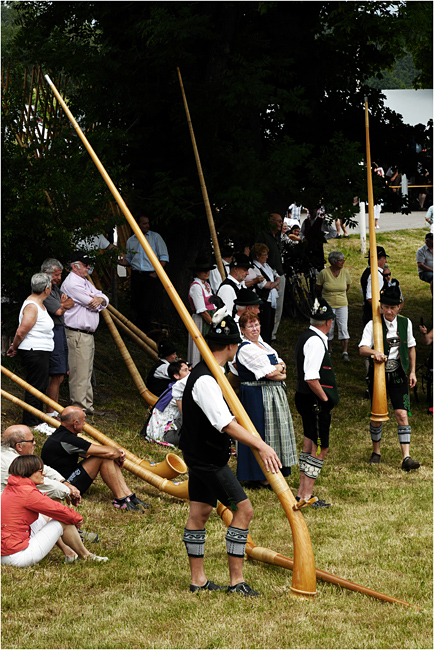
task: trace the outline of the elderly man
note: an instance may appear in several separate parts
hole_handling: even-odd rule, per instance
[[[313,486],[321,471],[329,446],[329,434],[331,422],[331,412],[339,400],[336,381],[329,354],[327,336],[335,316],[331,307],[324,298],[315,301],[309,328],[300,335],[295,347],[297,378],[295,401],[296,407],[302,418],[304,437],[303,448],[299,458],[300,474],[300,484],[296,499],[298,503],[296,507],[301,508],[310,504],[315,508],[328,508],[331,504],[312,496]]]
[[[416,342],[413,335],[412,324],[410,320],[398,314],[402,300],[399,287],[393,286],[387,288],[380,293],[380,310],[382,314],[382,325],[384,349],[384,353],[374,349],[373,324],[372,320],[365,326],[359,346],[360,355],[370,360],[370,368],[368,376],[370,394],[372,398],[373,389],[374,363],[385,363],[386,379],[386,390],[391,400],[398,426],[397,431],[403,457],[401,468],[404,472],[420,468],[420,463],[410,457],[410,446],[411,428],[409,424],[408,415],[410,404],[408,389],[415,387],[417,380],[415,372],[416,358]],[[380,448],[380,443],[382,435],[382,423],[371,419],[370,426],[370,433],[373,446],[373,451],[369,460],[369,464],[379,464],[381,459]]]
[[[75,304],[64,315],[70,371],[69,380],[70,399],[73,405],[82,408],[85,413],[90,415],[94,412],[93,401],[93,391],[91,381],[95,348],[94,333],[99,323],[99,312],[108,306],[109,300],[105,294],[98,290],[94,286],[86,277],[90,271],[91,261],[87,255],[77,251],[72,255],[70,265],[71,271],[69,275],[61,285],[61,292],[71,297]]]
[[[50,355],[49,366],[49,383],[46,392],[47,396],[58,404],[59,400],[59,391],[65,375],[69,372],[68,357],[68,347],[65,333],[64,320],[64,314],[74,306],[74,301],[60,290],[61,279],[63,266],[57,259],[49,258],[44,261],[41,266],[41,272],[51,275],[51,282],[52,286],[50,295],[45,299],[44,304],[54,323],[53,333],[54,335],[54,348]],[[58,416],[58,411],[47,411],[47,415],[54,417]]]
[[[431,294],[433,291],[433,232],[428,232],[425,237],[425,244],[417,250],[416,255],[419,277],[421,280],[430,284]]]
[[[143,508],[150,507],[139,499],[128,487],[123,477],[121,469],[125,460],[125,450],[117,447],[93,444],[78,436],[82,432],[85,421],[85,414],[81,408],[70,406],[63,410],[60,416],[61,426],[47,439],[42,448],[41,457],[43,461],[56,469],[69,483],[77,488],[81,494],[85,493],[99,474],[114,496],[113,505],[119,509],[143,512]],[[78,462],[79,456],[83,456],[84,460]]]
[[[162,285],[152,264],[135,234],[127,240],[127,253],[124,261],[120,261],[120,264],[131,267],[131,306],[136,315],[136,325],[144,332],[148,332],[151,328],[151,321],[153,312],[163,298]],[[169,261],[168,251],[165,242],[159,234],[150,230],[150,219],[142,214],[138,219],[138,225],[163,268]]]
[[[223,301],[229,314],[232,316],[235,311],[234,303],[241,290],[246,288],[244,281],[248,274],[249,268],[251,268],[252,264],[247,256],[241,253],[239,253],[234,255],[230,264],[230,272],[228,276],[221,284],[218,290],[217,294]]]

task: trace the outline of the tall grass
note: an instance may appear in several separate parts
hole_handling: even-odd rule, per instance
[[[245,578],[262,596],[251,600],[221,593],[190,595],[188,563],[181,537],[189,505],[163,494],[131,475],[126,475],[129,486],[152,505],[148,515],[113,511],[108,490],[98,478],[80,508],[88,530],[97,530],[102,541],[90,549],[110,557],[106,565],[65,565],[57,548],[37,566],[26,570],[2,566],[2,635],[4,648],[432,648],[432,418],[427,413],[426,397],[419,388],[419,403],[412,399],[412,456],[421,462],[421,469],[407,474],[400,470],[401,457],[393,411],[389,408],[390,421],[383,427],[382,462],[378,467],[367,464],[372,448],[368,432],[370,405],[365,398],[364,365],[357,350],[362,328],[359,278],[367,262],[360,254],[358,238],[328,242],[325,250],[343,250],[353,281],[349,294],[350,364],[342,362],[337,340],[334,344],[333,361],[342,400],[333,413],[330,450],[316,485],[316,494],[334,503],[328,511],[304,510],[318,568],[419,606],[420,611],[386,603],[318,581],[316,599],[307,601],[290,598],[291,572],[254,561],[246,561]],[[107,417],[95,418],[97,427],[141,457],[159,460],[166,454],[158,446],[144,443],[139,434],[147,409],[138,394],[103,323],[97,333],[97,368],[96,407],[107,409]],[[412,319],[416,330],[420,315],[432,327],[430,287],[418,279],[414,253],[423,242],[424,230],[409,230],[377,235],[378,243],[386,247],[393,276],[399,278],[405,299],[404,314]],[[249,492],[255,511],[250,530],[255,543],[293,557],[291,529],[275,495],[267,491]],[[307,324],[285,318],[279,332],[279,352],[288,364],[288,395],[299,447],[303,438],[301,422],[294,406],[295,375],[293,353],[295,341]],[[215,513],[208,522],[205,565],[209,579],[224,585],[228,580],[223,524]],[[2,402],[3,428],[20,420],[21,414],[13,404]],[[151,364],[139,349],[126,342],[144,378]],[[187,337],[181,328],[173,334],[182,353],[186,351]],[[418,364],[428,355],[416,332]],[[5,378],[5,389],[21,396],[22,390]],[[287,481],[294,490],[298,485],[298,470]],[[2,361],[20,373],[15,359]],[[67,386],[62,387],[62,403],[68,404]],[[38,435],[38,453],[45,437]]]

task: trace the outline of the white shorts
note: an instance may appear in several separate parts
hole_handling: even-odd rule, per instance
[[[43,559],[50,551],[63,533],[63,528],[61,523],[55,520],[51,520],[47,523],[43,516],[39,514],[39,518],[31,525],[31,534],[28,547],[14,554],[1,557],[1,564],[4,564],[21,567],[26,567],[34,565]]]
[[[338,331],[338,340],[342,340],[350,338],[348,330],[348,306],[337,308],[332,308],[333,312],[335,315],[335,319],[333,319],[331,328],[328,334],[328,340],[332,341],[334,337],[334,333],[335,323],[336,323]]]

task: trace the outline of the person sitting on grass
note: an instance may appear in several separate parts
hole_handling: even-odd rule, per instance
[[[169,387],[160,397],[154,406],[141,432],[142,436],[146,437],[149,441],[158,443],[167,446],[178,446],[179,442],[179,432],[182,421],[182,397],[190,369],[186,362],[181,359],[170,364],[168,368],[168,374],[171,380]]]
[[[45,557],[61,537],[64,543],[74,551],[75,559],[105,562],[108,558],[94,555],[85,548],[77,530],[83,520],[82,516],[76,511],[41,494],[36,485],[44,483],[44,465],[42,459],[33,455],[24,455],[16,458],[9,468],[10,476],[1,497],[1,563],[21,567],[27,567],[38,563]],[[48,522],[46,517],[51,518]]]
[[[85,494],[99,473],[104,482],[110,489],[114,496],[113,505],[118,509],[135,511],[143,513],[143,508],[150,507],[132,493],[127,485],[122,474],[122,469],[126,456],[125,450],[121,448],[90,443],[77,435],[83,431],[85,420],[85,413],[80,407],[70,406],[63,410],[60,416],[61,426],[44,442],[41,455],[44,462],[55,468],[70,484],[78,488],[81,494]],[[79,456],[83,456],[84,460],[78,462]]]

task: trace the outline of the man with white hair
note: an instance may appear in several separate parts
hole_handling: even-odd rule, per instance
[[[108,306],[109,300],[104,293],[96,289],[92,283],[86,279],[91,267],[91,259],[81,251],[76,251],[72,256],[70,261],[71,271],[69,275],[61,285],[61,291],[72,298],[74,305],[64,314],[70,371],[69,380],[70,397],[72,405],[80,407],[86,414],[90,415],[94,412],[93,401],[93,392],[91,381],[95,348],[94,333],[99,323],[99,312]]]
[[[74,301],[60,290],[61,279],[63,266],[57,259],[52,258],[48,258],[41,264],[41,271],[50,275],[52,287],[50,295],[45,299],[44,304],[54,323],[53,331],[54,337],[54,348],[50,356],[49,367],[49,383],[46,392],[47,396],[58,404],[59,401],[59,391],[65,375],[69,372],[68,357],[68,347],[65,333],[64,318],[64,314],[74,306]],[[49,410],[46,414],[54,418],[58,415],[57,411]]]

